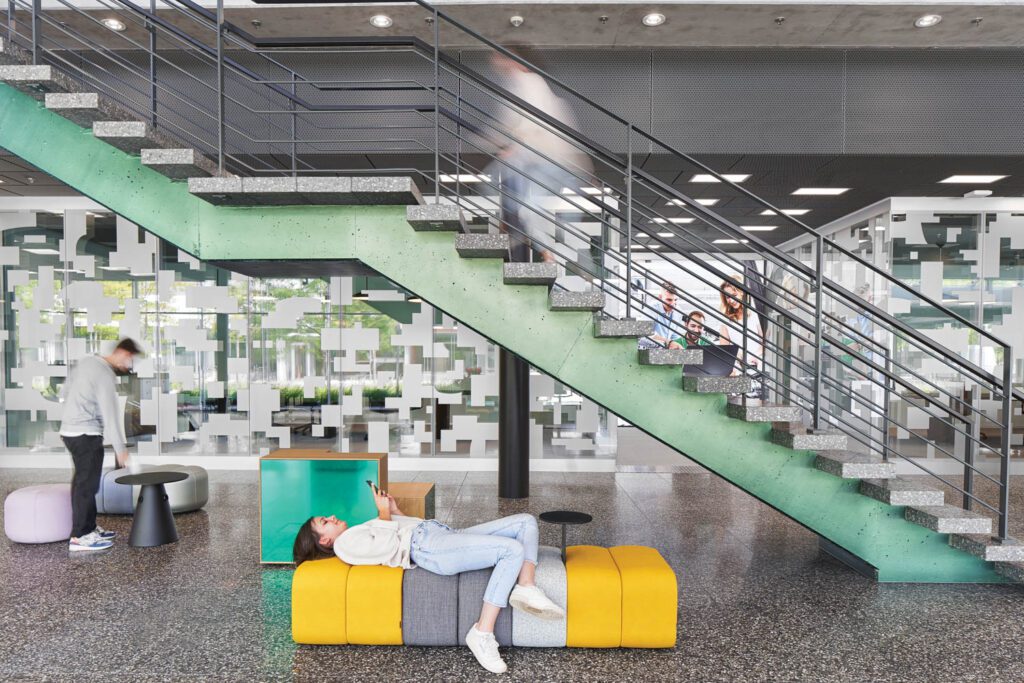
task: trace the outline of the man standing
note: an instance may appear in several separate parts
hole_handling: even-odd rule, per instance
[[[130,372],[134,357],[143,352],[131,338],[123,338],[108,356],[92,356],[82,359],[71,374],[64,390],[64,405],[60,434],[72,457],[74,469],[71,485],[72,531],[69,547],[70,551],[87,551],[108,549],[113,545],[114,532],[104,530],[96,524],[96,499],[101,477],[104,453],[104,434],[109,435],[118,467],[127,466],[129,456],[122,432],[121,412],[117,395],[115,374]]]

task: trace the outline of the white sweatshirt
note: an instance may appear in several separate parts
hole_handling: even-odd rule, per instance
[[[376,519],[350,527],[335,540],[333,547],[335,554],[343,561],[351,565],[379,565],[395,567],[411,568],[410,549],[412,532],[423,520],[419,518],[394,515],[390,521]]]

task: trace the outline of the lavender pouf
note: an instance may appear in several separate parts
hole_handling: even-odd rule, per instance
[[[31,544],[55,542],[70,539],[72,523],[70,484],[44,484],[19,489],[9,494],[4,502],[4,523],[5,533],[11,541]]]

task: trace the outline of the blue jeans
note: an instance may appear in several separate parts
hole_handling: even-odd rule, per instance
[[[452,575],[467,571],[494,567],[484,594],[484,601],[498,607],[507,607],[509,595],[516,583],[524,561],[537,564],[538,542],[538,526],[535,518],[529,514],[517,514],[457,531],[433,519],[422,523],[413,531],[411,547],[411,561],[429,572],[444,575]]]

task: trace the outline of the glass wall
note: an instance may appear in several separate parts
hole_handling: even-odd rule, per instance
[[[99,211],[69,210],[63,213],[0,211],[4,295],[3,302],[3,445],[11,452],[59,453],[60,392],[70,365],[86,355],[107,353],[123,335],[137,339],[149,353],[137,361],[134,373],[119,379],[126,435],[133,449],[146,456],[203,455],[262,455],[280,447],[326,447],[348,452],[386,452],[395,457],[496,457],[498,432],[498,349],[490,342],[380,277],[253,278],[201,262],[119,217]],[[594,403],[574,394],[548,376],[532,372],[531,457],[614,457],[616,421]]]

